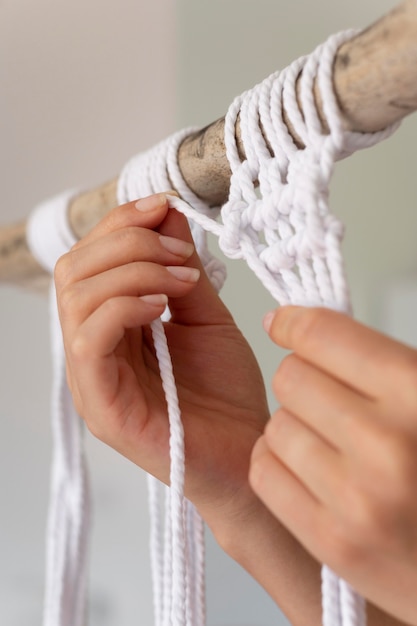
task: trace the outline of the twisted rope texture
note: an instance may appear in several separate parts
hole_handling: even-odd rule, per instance
[[[220,209],[220,218],[189,189],[182,176],[177,161],[178,147],[195,129],[184,130],[128,163],[119,180],[119,200],[127,201],[145,194],[174,187],[183,198],[170,197],[170,204],[189,218],[199,252],[213,281],[219,290],[224,279],[224,269],[208,252],[203,231],[214,233],[224,254],[231,259],[244,259],[278,303],[311,306],[323,306],[350,313],[351,308],[341,249],[343,226],[330,211],[328,204],[329,186],[335,162],[359,149],[372,146],[391,135],[397,125],[372,135],[344,131],[332,83],[332,70],[335,54],[340,45],[355,35],[357,31],[346,31],[333,36],[310,55],[301,58],[236,99],[225,117],[225,148],[231,171],[229,199]],[[366,620],[364,600],[344,581],[338,578],[326,565],[322,570],[323,626],[365,626]],[[181,577],[185,590],[190,583],[181,560],[190,555],[185,538],[178,533],[178,542],[182,541],[181,554],[171,550],[172,578],[160,571],[156,591],[168,583],[184,604],[181,619],[172,606],[175,596],[165,587],[164,602],[171,606],[172,621],[157,620],[157,624],[200,626],[200,621],[190,618],[189,595],[186,590],[186,603],[175,579]],[[176,416],[171,422],[171,489],[177,495],[182,490],[184,453],[181,428]],[[162,379],[168,374],[167,347],[158,321],[154,328],[155,343],[161,341],[160,362]],[[324,130],[312,91],[316,80],[319,85],[328,132]],[[184,512],[179,500],[170,511],[172,516],[171,541],[177,531],[177,516],[184,521]],[[236,127],[239,120],[245,158],[241,161],[236,140]],[[176,413],[178,409],[176,393],[167,390],[167,403]],[[284,110],[296,137],[304,146],[299,149],[284,120]],[[160,570],[161,548],[154,547],[155,568]],[[164,606],[157,609],[158,616],[164,613]],[[173,467],[178,467],[178,475],[174,475]],[[298,96],[296,82],[300,84]]]
[[[194,129],[182,131],[129,162],[119,178],[118,198],[120,203],[175,187],[183,199],[170,197],[170,205],[188,216],[196,246],[206,270],[218,291],[225,280],[225,266],[207,250],[206,230],[218,236],[220,247],[227,257],[244,259],[279,304],[321,305],[347,312],[351,309],[340,246],[344,228],[328,208],[328,191],[335,161],[387,138],[397,126],[371,135],[344,132],[332,85],[332,65],[337,48],[356,33],[349,31],[334,36],[308,56],[301,58],[236,99],[227,113],[225,123],[225,146],[232,175],[228,201],[217,211],[211,209],[188,188],[178,167],[177,156],[179,145]],[[53,334],[54,374],[52,413],[54,447],[47,543],[47,566],[44,626],[84,626],[89,507],[88,487],[80,421],[73,408],[65,379],[63,345],[53,292],[51,300]],[[149,476],[151,528],[151,556],[154,593],[155,626],[205,626],[204,575],[204,524],[191,504],[184,497],[184,438],[173,370],[162,322],[157,320],[152,328],[167,403],[170,426],[170,489]],[[66,210],[72,191],[40,206],[29,219],[28,240],[33,254],[51,274],[58,257],[69,249],[75,241],[68,225]],[[322,572],[323,626],[365,626],[365,603],[348,584],[324,566]],[[329,133],[324,132],[315,104],[312,88],[316,80],[319,85]],[[236,125],[239,119],[245,159],[241,162],[236,143]],[[298,149],[283,120],[284,111],[304,149]],[[299,105],[296,90],[296,80],[300,82]]]
[[[204,550],[204,524],[193,505],[184,496],[184,436],[173,370],[162,322],[158,320],[151,325],[155,348],[158,359],[163,387],[166,397],[170,431],[170,487],[163,486],[152,476],[148,476],[148,483],[151,523],[150,547],[154,602],[155,626],[204,626],[206,620]],[[138,155],[127,164],[119,178],[118,191],[118,202],[123,203],[177,186],[177,180],[182,179],[176,156],[180,143],[191,132],[189,128],[169,138],[148,152]],[[206,271],[215,287],[219,290],[225,279],[225,266],[208,251],[205,230],[195,222],[190,223],[195,244]],[[209,212],[208,207],[182,182],[183,198],[194,205],[202,216]],[[163,318],[169,320],[169,310]]]
[[[82,421],[76,413],[66,381],[64,349],[54,287],[50,290],[51,337],[53,374],[51,405],[51,417],[53,448],[49,508],[46,541],[46,577],[43,626],[84,626],[86,618],[86,586],[88,558],[90,503],[89,485],[83,444]],[[68,223],[67,214],[68,205],[75,192],[69,191],[47,201],[35,208],[30,217],[27,228],[27,241],[33,255],[48,272],[52,273],[57,259],[74,245],[76,240]]]

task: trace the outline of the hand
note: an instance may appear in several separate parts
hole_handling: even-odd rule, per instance
[[[307,621],[314,614],[320,616],[319,569],[309,556],[252,492],[248,480],[250,454],[269,417],[262,378],[251,350],[209,282],[193,249],[191,236],[185,218],[174,210],[169,210],[165,195],[159,195],[125,205],[114,210],[86,237],[58,262],[55,273],[59,311],[65,345],[68,382],[78,411],[93,434],[166,483],[169,477],[168,418],[149,326],[164,311],[165,301],[161,294],[167,295],[173,319],[165,325],[178,390],[185,435],[186,459],[185,493],[197,507],[222,547],[257,579],[291,617],[298,617],[300,602]],[[167,271],[168,266],[183,272],[182,277]],[[189,269],[200,270],[199,277]]]
[[[274,514],[315,558],[327,564],[369,600],[389,613],[410,624],[417,623],[417,352],[370,329],[341,314],[327,310],[284,307],[266,318],[266,326],[273,341],[292,352],[279,367],[273,381],[275,394],[281,406],[273,415],[262,437],[255,446],[251,464],[250,481],[255,491]]]
[[[249,458],[254,443],[263,430],[268,414],[262,379],[254,356],[205,274],[194,248],[186,219],[168,206],[166,195],[160,194],[115,209],[86,237],[58,262],[55,273],[59,310],[66,352],[68,382],[78,411],[93,434],[166,483],[169,478],[168,418],[149,326],[163,312],[168,298],[172,319],[165,327],[177,385],[185,433],[186,463],[186,494],[196,505],[208,523],[218,526],[223,518],[232,520],[244,500],[253,498],[248,485]]]

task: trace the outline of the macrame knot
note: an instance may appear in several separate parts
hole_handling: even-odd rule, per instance
[[[231,173],[229,199],[220,211],[206,203],[189,188],[179,167],[178,152],[183,141],[199,129],[190,128],[180,131],[128,162],[118,178],[118,197],[119,205],[158,192],[176,189],[180,196],[168,196],[169,205],[188,217],[197,252],[214,287],[219,291],[226,277],[226,267],[208,250],[206,230],[217,236],[222,250],[229,258],[244,259],[278,304],[297,304],[305,306],[324,306],[350,313],[350,303],[340,243],[343,236],[343,224],[330,213],[328,203],[329,187],[335,161],[386,139],[398,128],[399,123],[372,135],[344,131],[333,83],[334,60],[338,49],[344,42],[356,35],[356,31],[347,31],[331,37],[308,56],[302,57],[234,100],[225,117],[224,134],[225,150]],[[83,422],[76,413],[66,380],[64,349],[55,292],[51,289],[52,348],[54,371],[52,410],[53,453],[46,566],[46,578],[43,626],[84,626],[86,622],[87,561],[89,532],[89,486],[83,444]],[[184,496],[185,462],[184,434],[174,372],[163,322],[170,319],[168,307],[163,317],[152,323],[152,333],[166,401],[169,425],[170,489],[148,475],[151,528],[151,565],[154,595],[155,626],[205,626],[204,524],[196,509]],[[77,242],[67,215],[75,192],[69,191],[36,207],[28,222],[27,241],[33,255],[50,274],[58,258]],[[366,626],[365,600],[325,565],[322,569],[322,626]],[[323,111],[318,112],[314,90],[318,85]],[[237,146],[237,128],[240,124],[240,142]]]
[[[226,256],[233,259],[241,259],[245,257],[242,251],[242,232],[248,234],[248,230],[245,226],[242,219],[248,205],[244,200],[229,200],[222,208],[221,213],[223,225],[219,237],[219,246]]]
[[[297,255],[290,252],[291,243],[291,239],[279,241],[270,247],[265,247],[259,255],[261,260],[269,271],[273,273],[278,273],[284,269],[291,270],[297,262]],[[291,247],[294,251],[294,246]]]
[[[301,263],[309,261],[315,257],[324,257],[325,253],[325,249],[324,245],[317,246],[317,242],[309,236],[305,230],[297,233],[291,237],[278,241],[274,244],[265,248],[260,254],[260,258],[270,272],[278,273],[284,270],[288,270]]]
[[[250,226],[253,230],[259,233],[265,230],[273,230],[278,229],[283,216],[288,215],[288,209],[285,197],[286,193],[286,186],[279,181],[270,192],[265,194],[262,198],[256,197],[244,210],[244,219],[245,224]]]

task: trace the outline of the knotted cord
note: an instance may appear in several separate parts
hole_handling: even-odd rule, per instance
[[[398,124],[377,133],[365,134],[345,132],[332,83],[332,67],[337,48],[357,33],[351,30],[334,35],[311,54],[297,60],[284,70],[273,74],[260,84],[237,98],[229,109],[225,121],[225,148],[231,171],[229,199],[220,209],[220,218],[189,189],[180,172],[177,157],[180,144],[194,129],[182,131],[129,162],[119,180],[119,201],[123,202],[172,187],[178,191],[182,199],[170,197],[170,205],[188,217],[199,243],[202,239],[201,230],[209,231],[218,237],[220,250],[231,259],[244,259],[279,304],[321,305],[351,314],[351,306],[341,250],[343,227],[339,220],[330,212],[328,204],[329,186],[335,162],[357,150],[372,146],[391,135]],[[324,565],[322,570],[323,626],[365,626],[365,601],[345,582]],[[206,248],[203,255],[209,275],[219,288],[224,275],[213,258],[207,257]],[[328,132],[324,129],[316,105],[313,89],[316,79],[319,85]],[[184,452],[178,429],[178,444],[172,435],[171,460],[183,463]],[[245,159],[241,160],[236,140],[236,126],[239,119]],[[296,136],[302,141],[304,148],[298,147],[284,119],[284,111]],[[181,621],[172,620],[172,624],[195,624],[187,621],[187,610],[184,604]],[[154,324],[155,342],[157,346],[162,325],[159,321]],[[171,474],[171,489],[183,487],[172,482],[176,478]],[[174,598],[176,588],[174,572],[171,591]],[[172,571],[180,567],[173,557]],[[161,376],[166,376],[161,356]],[[160,578],[159,585],[172,583]],[[178,516],[184,515],[178,502]],[[297,81],[301,89],[297,98]],[[184,537],[182,555],[186,553]],[[172,402],[167,394],[168,408]],[[161,345],[161,355],[166,348]]]
[[[220,209],[212,209],[190,190],[182,177],[177,158],[179,146],[195,129],[181,131],[130,161],[121,174],[118,187],[119,204],[175,187],[182,199],[169,196],[170,206],[185,214],[189,220],[196,246],[207,273],[218,291],[225,280],[225,266],[207,250],[206,231],[214,233],[224,254],[232,259],[243,258],[279,304],[320,305],[350,313],[351,306],[340,246],[344,227],[330,211],[328,204],[329,186],[335,162],[359,149],[371,146],[391,135],[397,125],[378,133],[364,134],[345,132],[332,83],[332,67],[337,48],[357,33],[348,31],[333,36],[310,55],[300,58],[283,71],[277,72],[233,102],[225,118],[225,146],[231,173],[229,199]],[[171,464],[169,488],[149,476],[152,575],[154,587],[155,626],[205,626],[204,574],[204,529],[202,521],[192,504],[184,498],[184,437],[173,369],[161,319],[151,325],[166,398],[170,427],[170,450]],[[84,613],[85,551],[87,536],[87,491],[78,416],[67,410],[70,430],[61,408],[68,403],[63,372],[64,354],[60,346],[55,412],[55,456],[51,494],[45,626],[81,626]],[[365,626],[366,620],[364,600],[324,564],[322,571],[323,626]],[[71,244],[66,226],[51,230],[39,216],[46,213],[38,210],[30,221],[30,241],[34,255],[43,259],[43,246],[49,247],[47,269],[51,270],[50,257],[65,252]],[[320,88],[327,131],[317,110],[313,90],[316,80]],[[236,126],[239,120],[245,159],[240,158],[236,140]],[[284,112],[294,132],[304,146],[298,147],[284,120]],[[59,212],[65,202],[57,200]]]

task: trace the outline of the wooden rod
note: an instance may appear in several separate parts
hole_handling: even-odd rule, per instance
[[[417,0],[406,0],[392,11],[354,38],[341,46],[336,55],[334,66],[334,86],[346,130],[359,132],[374,132],[400,120],[417,109]],[[230,175],[224,147],[224,118],[218,120],[186,139],[179,148],[178,159],[182,174],[189,187],[199,196],[213,206],[221,204],[227,199]],[[0,228],[0,281],[37,288],[42,282],[43,271],[31,256],[26,243],[25,222],[17,225]],[[74,199],[70,207],[69,217],[72,228],[77,237],[83,237],[117,202],[116,191],[117,179],[96,189],[81,194]],[[316,87],[315,94],[319,112],[322,110],[320,93]],[[295,133],[289,124],[289,129],[297,142]],[[239,126],[235,131],[239,142]]]

